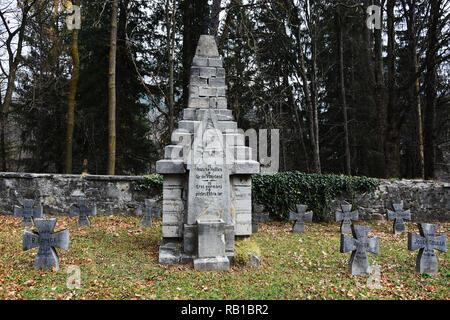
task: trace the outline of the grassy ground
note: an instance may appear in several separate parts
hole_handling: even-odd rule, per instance
[[[261,249],[262,266],[257,269],[233,267],[227,272],[197,272],[190,266],[164,266],[158,264],[158,246],[161,235],[161,220],[155,220],[152,228],[145,229],[138,226],[140,217],[93,217],[91,228],[77,228],[75,219],[59,216],[56,231],[70,227],[70,249],[66,251],[58,250],[60,261],[60,271],[34,271],[33,264],[38,248],[22,252],[22,228],[19,220],[0,215],[0,299],[247,299],[449,299],[450,260],[448,253],[438,253],[440,273],[434,276],[414,272],[416,252],[407,251],[407,235],[395,236],[391,233],[392,223],[382,222],[367,222],[371,227],[370,236],[380,236],[380,256],[369,254],[370,261],[381,268],[381,288],[375,289],[368,285],[368,277],[352,277],[347,270],[347,263],[351,253],[339,254],[339,224],[306,224],[307,232],[303,234],[291,234],[291,224],[274,222],[260,226],[260,232],[252,236]],[[81,289],[68,289],[66,283],[71,274],[66,272],[69,265],[79,266],[81,273]],[[449,234],[450,223],[440,225],[438,232]],[[407,224],[408,229],[417,232],[416,224]]]

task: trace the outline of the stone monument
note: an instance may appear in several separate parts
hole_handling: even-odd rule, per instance
[[[446,235],[435,236],[435,234],[439,226],[435,224],[418,224],[420,236],[412,232],[408,232],[408,250],[414,251],[420,248],[416,261],[416,271],[420,273],[437,274],[438,272],[438,260],[433,250],[438,250],[442,252],[447,252],[447,240]]]
[[[340,229],[341,234],[342,233],[351,233],[352,231],[351,227],[352,223],[352,220],[357,222],[359,214],[358,210],[352,211],[351,212],[352,206],[352,205],[344,201],[341,205],[341,211],[337,211],[335,212],[335,216],[336,222],[342,221]]]
[[[152,225],[152,217],[158,218],[161,216],[160,209],[160,208],[156,206],[156,200],[146,199],[144,201],[144,208],[140,205],[137,207],[136,212],[137,215],[143,215],[143,217],[139,224],[141,226],[147,227],[151,227]]]
[[[59,258],[55,248],[59,248],[65,250],[69,250],[69,230],[67,229],[55,233],[53,232],[57,222],[57,218],[52,218],[50,219],[35,219],[34,222],[38,232],[27,229],[23,231],[23,251],[38,247],[39,249],[35,259],[34,268],[36,269],[50,269],[54,267],[58,270],[59,268]]]
[[[165,147],[165,159],[158,161],[156,165],[157,172],[163,175],[162,238],[159,255],[159,262],[163,264],[188,263],[193,262],[196,270],[227,270],[234,255],[234,245],[235,237],[250,237],[252,229],[251,175],[260,171],[260,164],[252,159],[252,149],[245,146],[245,135],[237,129],[237,123],[233,120],[232,111],[227,108],[225,73],[215,40],[213,36],[201,35],[190,71],[189,99],[188,106],[184,111],[183,118],[179,123],[179,127],[172,135],[172,145]]]
[[[304,222],[312,222],[313,215],[313,211],[310,211],[306,212],[306,211],[308,207],[307,205],[296,205],[297,211],[291,211],[289,214],[289,221],[293,221],[295,222],[293,227],[292,232],[297,233],[301,233],[305,232],[305,226]]]
[[[401,203],[395,203],[392,205],[394,209],[394,211],[392,211],[388,209],[387,212],[387,217],[389,221],[395,220],[394,221],[394,226],[393,224],[394,234],[400,234],[404,232],[406,232],[406,227],[404,221],[405,220],[411,220],[411,214],[410,210],[403,211],[403,201],[399,202]]]
[[[367,251],[379,255],[379,238],[377,237],[368,238],[370,227],[364,226],[352,225],[351,227],[353,238],[344,234],[341,234],[340,252],[344,253],[352,251],[351,257],[349,261],[349,271],[353,276],[364,275],[370,275],[370,264],[367,255]]]
[[[22,204],[23,208],[22,208],[18,206],[14,206],[14,218],[23,217],[22,221],[21,226],[30,227],[34,226],[33,225],[33,218],[42,218],[43,214],[43,207],[39,206],[35,208],[33,208],[34,204],[34,200],[24,199],[21,204]]]
[[[71,218],[77,216],[79,216],[78,223],[77,221],[78,226],[90,226],[90,223],[89,216],[96,216],[97,214],[97,210],[96,205],[92,206],[93,207],[88,207],[88,201],[85,199],[80,199],[77,201],[77,205],[72,205],[70,208],[69,215]]]

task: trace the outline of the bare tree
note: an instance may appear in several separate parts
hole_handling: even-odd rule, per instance
[[[339,65],[339,76],[340,88],[341,104],[343,116],[344,139],[345,155],[345,167],[347,175],[351,175],[351,158],[349,142],[349,135],[348,122],[347,107],[346,94],[344,74],[344,56],[343,33],[343,28],[342,23],[341,10],[340,6],[337,6],[335,16],[336,30],[338,38]]]
[[[72,65],[73,63],[68,100],[67,121],[66,146],[65,173],[68,174],[72,173],[72,156],[73,142],[74,122],[75,100],[79,75],[80,61],[79,57],[78,44],[78,35],[79,31],[75,28],[72,34]],[[74,0],[73,4],[80,6],[80,0]]]
[[[6,32],[6,39],[2,45],[2,50],[6,50],[8,57],[5,67],[0,59],[0,67],[3,75],[6,79],[6,88],[3,101],[0,101],[0,154],[3,171],[8,171],[6,146],[7,142],[6,131],[6,125],[8,121],[8,115],[12,101],[13,93],[15,89],[15,82],[18,70],[23,57],[22,56],[24,44],[24,37],[27,24],[30,19],[40,11],[39,7],[44,7],[43,3],[35,8],[36,0],[30,1],[9,1],[0,7],[0,16],[2,31]],[[15,28],[11,27],[10,18],[13,14],[17,15],[17,24]]]
[[[109,78],[108,82],[109,98],[108,116],[109,122],[109,137],[108,170],[109,175],[115,175],[116,149],[116,78],[116,62],[117,40],[117,28],[118,6],[118,0],[113,0],[112,6],[111,21],[110,46],[109,61],[109,73],[108,71]]]

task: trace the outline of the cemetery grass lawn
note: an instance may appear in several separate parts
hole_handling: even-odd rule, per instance
[[[166,266],[158,264],[158,247],[161,236],[161,220],[154,219],[153,227],[145,229],[138,226],[141,217],[127,217],[113,216],[91,217],[91,228],[80,228],[76,226],[76,218],[59,217],[55,232],[70,227],[70,248],[67,252],[57,249],[60,259],[60,271],[34,271],[33,264],[38,248],[22,252],[22,220],[0,215],[0,299],[201,299],[402,299],[449,299],[450,260],[448,254],[438,252],[440,274],[433,276],[417,274],[415,270],[415,259],[418,252],[407,251],[407,235],[394,236],[391,232],[393,223],[379,221],[363,222],[371,226],[369,236],[380,236],[380,256],[368,253],[370,262],[379,266],[381,273],[381,289],[372,289],[367,286],[368,277],[352,277],[346,268],[351,253],[339,254],[340,238],[338,223],[307,223],[305,234],[291,234],[292,224],[272,222],[266,225],[260,223],[260,232],[251,236],[261,249],[262,266],[257,269],[233,267],[227,272],[197,272],[190,266]],[[81,289],[68,289],[66,284],[71,274],[66,273],[69,265],[79,266],[81,271]],[[450,234],[450,223],[441,223],[437,233]],[[408,230],[418,233],[416,224],[407,223]]]

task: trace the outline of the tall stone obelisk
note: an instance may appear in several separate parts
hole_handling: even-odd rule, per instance
[[[252,160],[252,149],[245,146],[245,135],[238,131],[237,124],[233,119],[232,111],[227,108],[225,70],[213,36],[201,35],[190,72],[189,98],[188,107],[184,110],[183,119],[179,123],[179,127],[172,135],[172,145],[165,147],[165,159],[157,162],[157,172],[164,176],[163,193],[163,214],[162,239],[158,261],[163,264],[186,263],[192,262],[197,270],[227,270],[234,255],[234,241],[236,236],[250,236],[252,228],[251,219],[251,174],[259,173],[260,167],[257,161]]]

